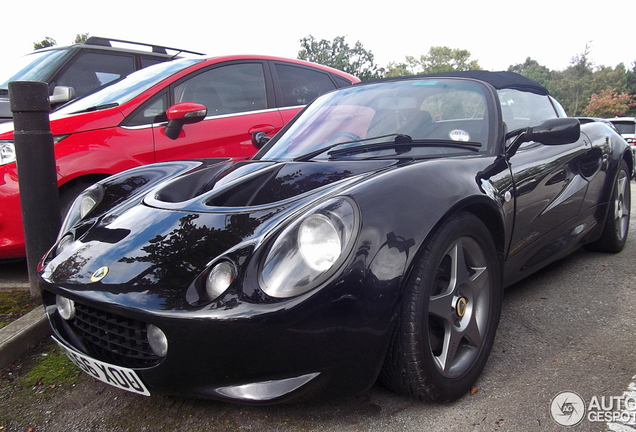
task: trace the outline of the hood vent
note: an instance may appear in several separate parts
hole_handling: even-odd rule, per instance
[[[380,166],[386,166],[387,162],[377,163],[342,163],[338,162],[316,163],[291,162],[279,164],[271,169],[253,177],[246,181],[238,182],[207,200],[206,205],[220,207],[241,207],[265,205],[286,200],[374,169]]]
[[[155,196],[156,200],[169,203],[175,203],[187,201],[212,189],[215,183],[222,174],[232,164],[226,163],[222,163],[217,165],[208,166],[189,173],[171,182],[157,192]]]
[[[315,163],[297,162],[276,163],[268,162],[246,162],[234,164],[226,163],[209,166],[190,173],[171,181],[155,193],[154,198],[146,202],[151,205],[175,209],[180,208],[179,203],[185,203],[201,196],[201,205],[208,207],[245,207],[265,205],[286,200],[360,174],[385,167],[394,163],[393,161],[369,161],[356,163],[344,162]]]

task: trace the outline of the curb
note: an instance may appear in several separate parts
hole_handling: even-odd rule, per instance
[[[44,307],[40,306],[6,326],[0,329],[0,369],[3,368],[16,360],[40,342],[45,337],[51,334]]]

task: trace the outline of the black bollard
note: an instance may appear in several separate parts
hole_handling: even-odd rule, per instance
[[[25,81],[9,82],[9,96],[14,125],[14,140],[18,172],[18,181],[24,229],[27,260],[31,296],[40,296],[37,272],[37,265],[44,254],[54,243],[61,225],[60,204],[59,198],[53,140],[49,120],[50,105],[48,85],[43,82]]]

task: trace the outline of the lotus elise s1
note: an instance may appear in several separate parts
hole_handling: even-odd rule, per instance
[[[79,195],[65,219],[58,240],[39,265],[45,307],[55,340],[78,367],[102,381],[141,394],[160,392],[248,403],[271,403],[364,392],[379,378],[393,390],[429,401],[452,401],[468,391],[483,370],[495,339],[504,288],[581,247],[616,253],[624,247],[629,226],[632,155],[622,137],[602,123],[578,124],[539,83],[513,73],[474,71],[365,82],[320,96],[271,140],[253,137],[262,148],[251,160],[216,159],[167,162],[136,168],[102,180]]]

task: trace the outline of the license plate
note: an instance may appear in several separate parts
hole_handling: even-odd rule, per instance
[[[69,360],[86,373],[97,379],[120,389],[147,396],[151,395],[134,370],[102,362],[67,347],[55,338],[53,338],[58,345],[62,348]]]

